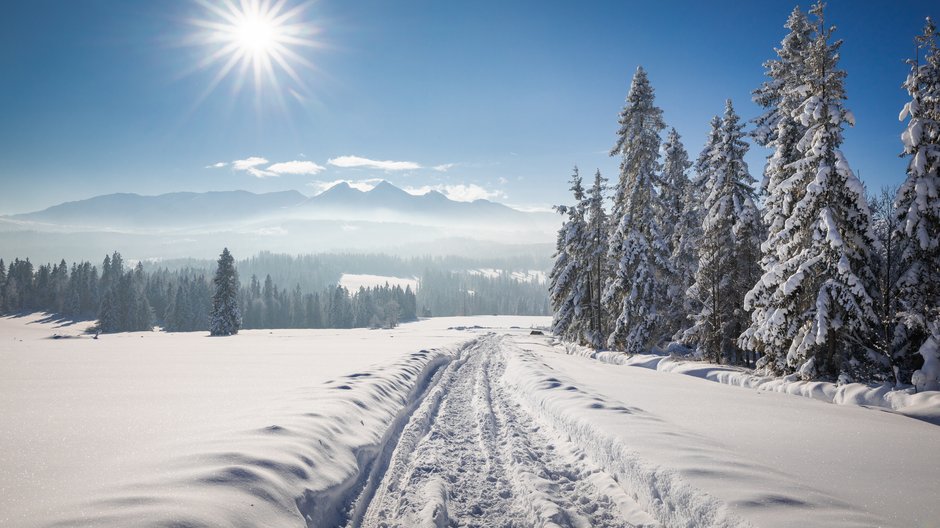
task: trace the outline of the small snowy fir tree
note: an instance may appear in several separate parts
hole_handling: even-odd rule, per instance
[[[689,290],[702,308],[694,317],[695,323],[686,333],[685,341],[695,343],[708,359],[718,362],[749,363],[734,342],[746,325],[748,318],[742,307],[744,296],[758,276],[757,262],[762,230],[753,187],[754,181],[744,160],[748,147],[744,139],[743,126],[729,99],[720,125],[717,144],[708,146],[710,153],[708,166],[702,168],[708,179],[705,186],[709,191],[702,202],[705,213],[702,225],[702,237],[699,253],[700,258],[694,284]]]
[[[660,225],[655,212],[663,210],[658,204],[659,196],[654,186],[660,167],[659,159],[660,133],[665,127],[661,109],[654,105],[654,92],[643,69],[639,67],[634,76],[625,106],[620,114],[618,139],[610,154],[621,156],[620,176],[616,186],[610,221],[611,233],[609,239],[608,264],[611,275],[606,283],[603,300],[606,310],[614,320],[607,346],[633,354],[647,352],[664,337],[660,324],[661,308],[664,302],[665,280],[668,275],[668,248],[662,238]]]
[[[927,369],[928,356],[937,352],[937,334],[930,337],[930,328],[939,325],[940,309],[940,52],[937,29],[933,22],[928,18],[922,35],[916,38],[918,53],[924,52],[923,64],[918,58],[910,61],[911,71],[904,85],[912,99],[902,109],[900,119],[908,119],[907,127],[902,136],[905,156],[909,157],[906,179],[899,189],[895,201],[897,236],[900,242],[897,289],[897,294],[903,326],[899,330],[900,345],[896,353],[907,359],[905,366],[916,364],[921,354]]]
[[[687,327],[687,317],[691,306],[686,294],[694,280],[694,276],[698,263],[697,253],[698,235],[701,226],[698,197],[688,177],[688,171],[692,164],[677,132],[673,127],[670,131],[662,148],[664,155],[663,170],[659,185],[661,193],[660,205],[663,210],[658,214],[662,221],[663,237],[668,245],[670,268],[672,273],[667,290],[667,303],[663,319],[664,329],[667,335],[674,337]]]
[[[762,315],[752,318],[752,327],[741,336],[746,348],[762,350],[765,355],[758,364],[776,372],[797,372],[803,379],[828,378],[846,382],[859,376],[871,377],[878,368],[878,357],[868,349],[871,334],[877,323],[869,290],[875,281],[870,267],[873,236],[870,230],[870,215],[863,186],[849,166],[840,149],[843,125],[855,121],[843,104],[845,72],[837,68],[841,41],[831,42],[832,28],[825,25],[822,3],[817,3],[810,11],[816,18],[812,43],[806,55],[804,84],[792,90],[803,99],[791,115],[807,130],[796,144],[800,157],[790,165],[795,172],[776,191],[788,193],[783,199],[793,206],[783,225],[768,241],[767,247],[777,251],[775,264],[765,271],[759,282],[766,296],[750,292],[744,307],[762,311]]]
[[[226,247],[220,256],[216,273],[213,282],[215,286],[215,292],[212,298],[212,308],[210,314],[210,334],[214,336],[227,336],[237,334],[242,321],[237,299],[239,288],[239,283],[233,257]]]
[[[598,169],[594,178],[594,182],[587,199],[587,224],[586,243],[588,248],[585,256],[588,260],[591,315],[589,330],[586,339],[589,345],[596,349],[602,348],[605,344],[606,340],[605,330],[606,326],[606,318],[601,300],[603,293],[604,282],[607,276],[606,256],[608,249],[608,219],[604,206],[605,192],[607,188],[607,181]]]
[[[768,157],[760,189],[763,199],[763,221],[767,234],[761,248],[762,252],[760,264],[762,273],[773,273],[780,261],[790,259],[789,246],[783,247],[778,242],[779,234],[792,212],[793,205],[799,201],[804,190],[792,178],[795,172],[794,164],[800,156],[797,144],[804,134],[806,128],[793,114],[804,98],[801,89],[806,81],[806,57],[812,41],[812,27],[803,11],[795,7],[784,26],[789,31],[776,51],[779,58],[765,62],[766,74],[769,78],[754,94],[753,100],[765,109],[765,113],[754,120],[755,126],[752,136],[758,145],[772,149],[772,154]],[[776,284],[770,280],[756,282],[748,294],[747,309],[751,311],[752,326],[741,336],[741,346],[757,353],[762,353],[765,341],[755,337],[755,330],[767,325],[767,319],[775,313],[769,302]]]
[[[578,169],[576,166],[572,174],[571,187],[575,200],[575,206],[557,206],[556,211],[568,216],[558,233],[556,245],[555,262],[550,275],[550,299],[553,310],[552,332],[559,338],[584,343],[590,321],[590,279],[585,258],[586,250],[586,228],[584,216],[585,195]]]

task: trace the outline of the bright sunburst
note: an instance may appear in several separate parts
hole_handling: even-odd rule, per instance
[[[231,75],[236,79],[236,91],[250,78],[258,94],[265,84],[272,86],[279,94],[284,75],[304,92],[306,87],[298,71],[299,68],[313,68],[312,63],[300,52],[318,45],[313,39],[318,29],[303,17],[310,2],[290,6],[288,0],[224,0],[220,1],[196,0],[204,9],[206,17],[190,20],[197,30],[190,43],[207,48],[207,54],[197,65],[198,69],[218,69],[206,91],[205,96],[215,89],[222,80]],[[297,96],[297,91],[291,86],[290,92]]]

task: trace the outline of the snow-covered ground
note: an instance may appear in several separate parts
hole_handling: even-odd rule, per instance
[[[343,273],[340,279],[340,285],[344,287],[351,292],[355,292],[361,287],[369,288],[376,287],[382,287],[387,284],[391,286],[400,286],[404,289],[410,286],[413,292],[417,290],[418,281],[417,278],[406,278],[387,276],[363,274],[351,274]]]
[[[34,317],[0,318],[0,526],[117,526],[166,525],[173,519],[219,526],[302,526],[296,501],[307,490],[323,490],[348,480],[371,445],[377,444],[423,377],[477,331],[446,330],[451,327],[545,324],[545,318],[436,318],[391,330],[247,330],[232,338],[210,338],[204,333],[134,333],[53,339],[52,335],[78,336],[88,323],[59,328]]]
[[[520,282],[531,282],[541,284],[546,282],[547,278],[546,272],[539,270],[523,270],[521,271],[513,271],[508,273],[511,278]],[[489,278],[496,278],[508,272],[506,270],[502,270],[490,268],[469,269],[468,273],[483,276]]]
[[[569,353],[546,336],[529,335],[530,326],[548,324],[548,318],[468,317],[431,319],[389,330],[295,331],[249,331],[232,338],[210,338],[197,334],[119,334],[99,338],[48,339],[53,332],[77,332],[23,319],[0,318],[0,526],[684,526],[936,526],[940,523],[939,426],[879,409],[835,405],[784,393],[740,388],[695,377],[607,363]]]

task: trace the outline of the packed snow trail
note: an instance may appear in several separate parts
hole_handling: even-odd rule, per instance
[[[449,365],[402,432],[382,480],[367,488],[353,508],[349,526],[380,527],[444,526],[557,527],[617,527],[658,525],[653,518],[641,510],[612,477],[598,468],[580,450],[547,425],[539,423],[524,410],[502,378],[505,371],[507,349],[495,335],[482,336]]]

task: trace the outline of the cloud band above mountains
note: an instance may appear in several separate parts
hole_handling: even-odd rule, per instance
[[[325,170],[325,167],[314,162],[305,160],[297,160],[272,163],[267,159],[259,156],[253,156],[243,159],[235,160],[231,162],[217,162],[204,167],[208,169],[216,169],[231,166],[232,170],[247,173],[258,178],[276,177],[282,175],[315,175]],[[445,172],[456,166],[456,163],[447,163],[430,166],[425,166],[419,163],[411,161],[378,160],[352,155],[345,155],[328,159],[327,164],[334,167],[355,169],[359,168],[380,170],[388,172],[396,172],[414,170],[428,169],[440,172]]]

